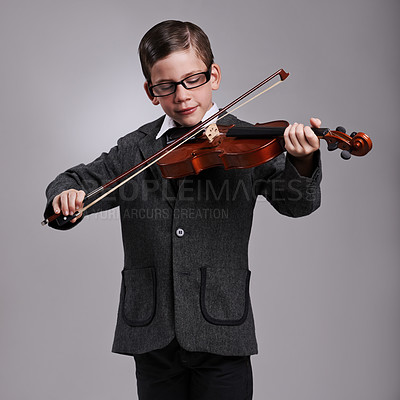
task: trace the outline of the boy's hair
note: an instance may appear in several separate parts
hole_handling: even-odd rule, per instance
[[[182,51],[190,49],[192,47],[198,56],[205,64],[208,68],[214,63],[214,58],[209,40],[207,36],[201,28],[190,22],[184,22],[173,20],[167,20],[156,25],[147,32],[142,39],[139,45],[139,55],[143,73],[147,81],[151,83],[151,69],[156,62],[168,56],[175,51]]]

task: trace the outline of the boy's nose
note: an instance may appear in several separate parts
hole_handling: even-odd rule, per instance
[[[174,94],[175,101],[180,102],[185,101],[190,98],[190,90],[184,88],[183,85],[177,85],[176,90]]]

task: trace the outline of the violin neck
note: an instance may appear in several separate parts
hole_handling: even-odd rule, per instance
[[[227,137],[248,138],[252,138],[254,139],[259,138],[263,138],[272,139],[282,137],[286,128],[284,127],[261,127],[257,126],[251,127],[235,127],[230,128],[226,135]],[[312,128],[313,132],[319,137],[323,137],[329,132],[329,128]]]

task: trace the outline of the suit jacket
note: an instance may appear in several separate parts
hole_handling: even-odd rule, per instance
[[[120,298],[113,352],[125,354],[138,354],[165,347],[175,336],[182,347],[190,351],[200,351],[226,355],[248,355],[258,353],[249,290],[250,272],[248,264],[248,245],[255,203],[258,195],[264,195],[280,213],[292,217],[307,215],[319,207],[321,171],[318,152],[316,170],[311,178],[301,177],[284,154],[256,168],[225,170],[219,167],[208,169],[199,174],[175,181],[163,179],[158,167],[154,165],[112,194],[88,210],[87,214],[116,207],[120,208],[124,254]],[[80,164],[58,176],[48,187],[46,192],[48,200],[45,217],[52,214],[51,202],[55,195],[69,188],[83,189],[86,193],[110,180],[162,148],[164,141],[154,139],[163,121],[162,117],[121,138],[116,146],[88,165]],[[224,124],[250,125],[228,115],[224,120]],[[69,223],[61,229],[68,229],[77,225]]]

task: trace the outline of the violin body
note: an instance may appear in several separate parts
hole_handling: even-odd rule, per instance
[[[226,169],[243,168],[249,168],[257,166],[266,162],[276,157],[284,151],[282,141],[263,137],[255,138],[238,138],[225,135],[235,127],[233,126],[218,126],[218,135],[210,141],[205,134],[196,140],[184,144],[165,156],[157,163],[160,168],[163,177],[168,179],[175,178],[180,178],[191,175],[197,174],[206,169],[214,167],[221,166]],[[261,126],[277,126],[275,120],[274,122],[258,125]]]
[[[197,174],[206,169],[214,167],[221,166],[226,169],[241,168],[250,168],[264,163],[275,157],[284,151],[284,149],[279,141],[274,139],[254,139],[242,140],[222,135],[220,146],[212,148],[207,139],[202,139],[197,141],[196,145],[190,144],[183,145],[175,151],[173,155],[167,155],[162,160],[157,163],[164,178],[181,178],[190,175]]]

